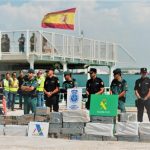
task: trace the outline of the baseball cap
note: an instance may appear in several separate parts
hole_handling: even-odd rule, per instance
[[[140,71],[142,73],[147,73],[147,68],[141,68]]]
[[[97,69],[95,68],[90,68],[90,72],[89,70],[88,73],[94,73],[92,72],[97,73]]]
[[[34,72],[35,74],[34,69],[30,69],[29,68],[28,73],[33,73],[34,75]]]
[[[64,75],[71,75],[71,72],[70,71],[66,71],[65,70]]]
[[[121,74],[121,70],[122,69],[118,68],[114,70],[113,73],[114,75],[119,74]]]

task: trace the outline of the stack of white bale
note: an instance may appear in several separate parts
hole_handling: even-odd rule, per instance
[[[49,128],[49,132],[50,134],[57,133],[55,134],[60,134],[60,133],[62,126],[62,113],[60,112],[51,112],[50,115]]]
[[[4,134],[7,136],[27,136],[27,134],[28,126],[24,125],[6,125],[4,129]]]
[[[116,135],[118,139],[118,141],[139,141],[139,137],[138,130],[139,123],[137,122],[119,122],[117,123],[116,124],[116,128],[115,126],[116,131]]]
[[[139,129],[140,141],[145,142],[150,142],[150,123],[140,123],[139,125]]]
[[[86,123],[90,121],[89,114],[89,112],[85,110],[66,110],[68,111],[64,111],[63,114],[63,128],[61,129],[61,133],[65,135],[72,135],[77,136],[78,140],[79,139],[79,135],[82,135],[84,131],[85,122]]]

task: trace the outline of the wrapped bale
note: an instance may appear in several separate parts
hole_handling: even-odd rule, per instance
[[[130,136],[138,136],[138,129],[139,123],[137,122],[127,122],[129,123],[125,122],[120,122],[116,123],[116,128],[115,126],[116,131],[116,135],[121,136],[121,135]]]
[[[54,123],[50,123],[49,126],[49,133],[52,134],[50,133],[55,133],[60,134],[62,126],[62,124],[55,123],[54,125]]]
[[[141,123],[140,122],[139,127],[140,141],[146,142],[150,142],[150,123]]]
[[[117,141],[117,137],[115,136],[112,137],[104,136],[102,138],[103,141]]]
[[[28,125],[28,123],[35,120],[35,115],[33,114],[25,114],[27,115],[18,116],[18,124],[21,125]]]
[[[4,120],[4,116],[0,116],[0,125],[4,125],[5,124]]]
[[[58,124],[56,123],[61,124],[62,124],[62,113],[60,112],[51,112],[50,115],[50,121],[49,122],[54,124]]]
[[[27,132],[28,126],[16,125],[6,125],[4,129],[4,134],[7,136],[27,136]]]
[[[48,120],[47,116],[36,115],[34,121],[41,122],[47,122]]]
[[[85,133],[88,134],[96,135],[105,136],[111,136],[112,138],[113,134],[114,126],[113,124],[109,124],[97,123],[87,123],[85,129]]]
[[[64,111],[63,114],[63,122],[89,122],[90,121],[89,112],[86,110],[66,110],[68,111]]]
[[[90,116],[90,118],[91,122],[100,123],[113,124],[115,123],[115,117],[109,117],[95,116]]]
[[[128,141],[135,142],[139,141],[138,129],[139,123],[137,122],[118,122],[116,125],[116,134],[118,141]]]
[[[81,137],[81,140],[85,140],[98,141],[102,141],[102,136],[96,135],[87,134],[83,134]]]
[[[4,126],[2,125],[0,125],[0,136],[4,135]]]
[[[139,140],[139,136],[135,136],[137,135],[133,136],[130,135],[130,136],[125,135],[127,136],[123,135],[121,136],[117,136],[117,140],[119,141],[123,141],[134,142],[138,142]]]
[[[85,125],[83,122],[63,122],[63,128],[80,128],[78,129],[82,128],[83,129]]]
[[[36,115],[43,115],[41,116],[48,115],[50,112],[50,108],[48,107],[36,107]]]
[[[4,124],[7,125],[17,125],[18,123],[17,116],[4,116]]]
[[[120,113],[118,119],[119,122],[137,122],[137,114],[133,113]]]
[[[70,140],[81,140],[81,136],[79,135],[70,135]]]

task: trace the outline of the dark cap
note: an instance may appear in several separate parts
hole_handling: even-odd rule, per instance
[[[71,72],[69,71],[65,71],[64,73],[64,77],[66,75],[71,75]]]
[[[33,73],[34,75],[34,72],[35,74],[34,69],[30,69],[29,68],[28,73]]]
[[[113,73],[114,75],[119,74],[121,75],[121,70],[122,69],[118,68],[114,70]]]
[[[97,73],[97,69],[93,68],[90,68],[90,72],[89,70],[88,73],[94,73],[92,72]]]
[[[141,68],[140,71],[142,73],[147,73],[147,68]]]

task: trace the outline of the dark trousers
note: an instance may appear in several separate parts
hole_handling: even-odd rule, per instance
[[[56,96],[51,96],[53,97],[46,98],[46,106],[49,107],[50,107],[50,112],[52,112],[52,108],[54,112],[58,112],[59,110],[59,102],[57,94]]]
[[[21,90],[19,88],[18,92],[19,96],[19,108],[23,109],[22,108],[22,104],[23,96],[22,94],[23,94]]]
[[[90,109],[90,98],[91,96],[89,94],[88,99],[85,106],[89,111]]]
[[[19,52],[24,52],[24,44],[19,44]]]
[[[137,114],[138,122],[142,122],[143,120],[144,106],[146,108],[147,112],[147,114],[150,122],[150,99],[146,100],[138,99],[136,103],[138,113],[137,111]]]

